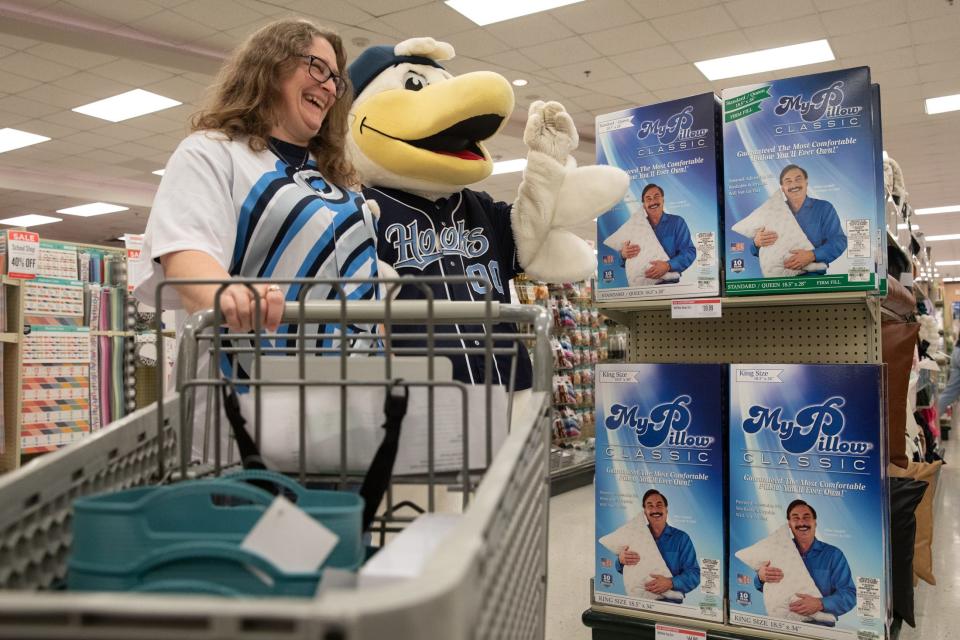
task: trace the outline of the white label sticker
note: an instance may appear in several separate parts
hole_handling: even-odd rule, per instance
[[[685,300],[673,300],[671,306],[671,318],[676,319],[703,318],[718,318],[722,316],[721,301],[720,297],[711,299]]]
[[[706,632],[700,630],[685,628],[660,623],[656,623],[655,640],[706,640]]]
[[[875,618],[879,617],[881,611],[880,606],[880,579],[873,577],[858,576],[856,580],[857,608],[857,612],[860,617],[867,618]]]
[[[141,264],[139,260],[142,250],[144,238],[144,234],[125,234],[124,239],[127,256],[127,274],[128,292],[132,292],[135,286],[142,278],[142,274],[145,270],[144,265]]]
[[[872,254],[871,248],[870,225],[870,219],[855,219],[846,221],[846,227],[848,243],[847,254],[848,258],[870,258]]]
[[[39,256],[39,234],[34,232],[10,230],[8,234],[7,248],[8,252],[8,276],[15,278],[31,279],[36,276]]]
[[[736,369],[737,382],[760,383],[783,383],[781,376],[784,370],[780,369],[749,368],[751,369]]]
[[[723,583],[721,578],[720,561],[716,559],[701,558],[700,564],[701,566],[701,578],[700,591],[705,594],[718,596],[722,595],[722,589]]]
[[[283,496],[278,496],[246,537],[241,545],[243,549],[261,555],[283,571],[291,573],[314,572],[318,570],[334,548],[339,540],[338,536],[312,518]]]

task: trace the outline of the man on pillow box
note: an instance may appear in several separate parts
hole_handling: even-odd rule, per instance
[[[794,541],[807,569],[824,598],[818,598],[810,595],[798,594],[799,599],[790,604],[790,611],[808,617],[820,611],[832,614],[838,618],[853,609],[856,603],[856,590],[848,563],[842,550],[816,539],[817,514],[813,507],[798,498],[787,507],[787,520],[794,537]],[[758,591],[763,591],[763,584],[779,582],[784,578],[783,571],[768,562],[758,570],[754,583]]]
[[[700,585],[700,569],[694,546],[688,534],[667,524],[668,510],[668,499],[656,489],[650,489],[643,496],[642,503],[648,526],[667,567],[673,575],[672,579],[665,576],[655,575],[643,586],[646,590],[659,595],[672,590],[686,594]],[[625,565],[637,565],[640,560],[639,554],[627,547],[620,553],[615,565],[618,572],[622,574]]]
[[[846,251],[848,243],[835,208],[829,201],[807,197],[808,176],[807,171],[798,165],[790,164],[781,171],[779,180],[786,202],[805,235],[814,247],[813,250],[795,249],[790,252],[791,256],[785,259],[784,266],[789,269],[802,270],[810,263],[819,262],[829,265]],[[774,244],[778,237],[777,233],[761,228],[756,234],[750,248],[752,255],[759,256],[760,248]],[[807,272],[801,275],[825,275],[825,270]]]
[[[696,257],[696,250],[693,244],[688,226],[682,217],[664,212],[664,190],[658,185],[652,183],[645,186],[641,195],[642,204],[648,220],[658,240],[669,258],[669,261],[653,261],[645,273],[646,278],[658,280],[668,273],[681,273],[691,265]],[[628,240],[621,249],[620,254],[624,262],[639,255],[641,248],[638,244],[633,243]]]

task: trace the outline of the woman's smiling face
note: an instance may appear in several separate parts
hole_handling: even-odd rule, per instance
[[[320,129],[326,115],[332,107],[336,99],[336,86],[333,76],[322,83],[315,80],[309,72],[310,59],[304,57],[298,59],[298,63],[291,75],[282,80],[280,87],[280,103],[278,107],[277,122],[271,130],[271,135],[281,140],[306,147],[309,141]],[[331,71],[336,75],[340,74],[334,49],[327,40],[318,36],[314,38],[311,47],[303,54],[315,56],[327,64]]]

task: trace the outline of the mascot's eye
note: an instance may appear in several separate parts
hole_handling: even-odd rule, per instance
[[[404,76],[404,87],[406,90],[419,91],[429,84],[426,79],[426,78],[421,75],[414,72],[407,72]]]

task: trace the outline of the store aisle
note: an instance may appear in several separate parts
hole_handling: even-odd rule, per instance
[[[589,606],[589,580],[594,574],[594,486],[592,484],[552,498],[550,504],[549,557],[546,628],[546,639],[551,640],[590,640],[590,630],[581,623],[581,615]]]
[[[592,485],[554,497],[550,504],[549,565],[546,636],[549,640],[589,640],[590,632],[581,622],[581,614],[589,605],[589,580],[594,570],[593,536],[594,532],[594,489]],[[935,507],[934,570],[939,585],[931,586],[921,582],[915,591],[917,628],[903,627],[898,640],[945,640],[956,637],[956,630],[960,628],[960,547],[960,445],[956,439],[946,442],[945,457],[949,464],[943,467]]]
[[[942,468],[935,506],[934,546],[934,572],[938,585],[932,586],[921,581],[915,590],[915,611],[917,627],[912,629],[904,625],[899,640],[944,640],[957,637],[957,630],[960,626],[960,574],[960,445],[955,439],[944,443],[946,448],[945,458],[948,464]]]

